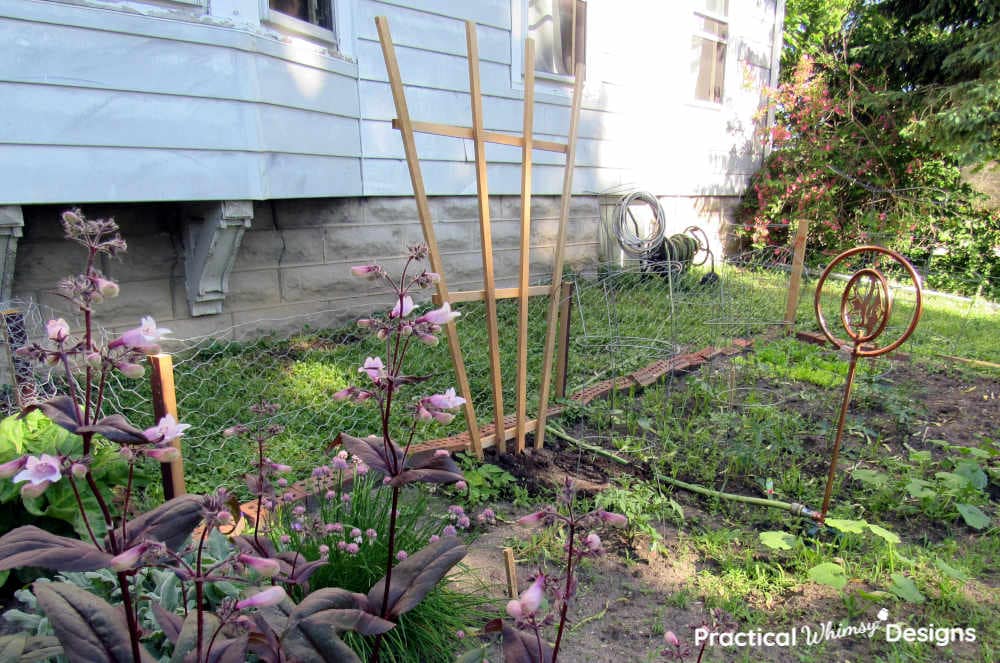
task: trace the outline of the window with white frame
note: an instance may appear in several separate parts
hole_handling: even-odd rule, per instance
[[[334,15],[333,0],[267,0],[267,9],[266,20],[282,27],[298,32],[327,39],[332,37],[331,33],[334,29]]]
[[[576,64],[585,62],[586,44],[586,0],[527,0],[526,15],[527,36],[533,38],[535,43],[535,72],[560,76],[573,76]]]
[[[694,16],[695,26],[692,42],[691,65],[694,76],[694,96],[696,100],[719,104],[723,101],[727,45],[729,33],[728,10],[728,0],[699,0]]]

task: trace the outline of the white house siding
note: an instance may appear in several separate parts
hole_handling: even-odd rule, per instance
[[[110,324],[130,323],[145,301],[166,324],[185,335],[233,327],[231,334],[302,322],[296,315],[363,306],[367,295],[345,281],[348,267],[358,256],[395,260],[420,233],[399,134],[390,126],[395,114],[373,18],[388,16],[413,119],[469,126],[471,122],[464,20],[477,22],[486,128],[519,133],[522,118],[520,0],[336,0],[340,53],[329,44],[304,42],[260,21],[260,0],[172,0],[119,2],[34,0],[0,0],[0,205],[20,205],[26,220],[15,272],[14,295],[42,299],[68,258],[53,239],[57,211],[71,204],[122,218],[134,250],[127,267],[107,267],[138,300],[120,302],[105,320]],[[588,74],[579,134],[569,252],[573,266],[586,267],[597,259],[600,192],[635,186],[661,195],[670,221],[679,228],[697,221],[718,230],[762,157],[754,132],[762,85],[771,78],[772,42],[780,33],[780,0],[730,0],[730,34],[723,105],[693,104],[689,58],[695,3],[628,0],[588,1]],[[449,275],[455,287],[478,287],[479,240],[472,143],[462,140],[418,134],[417,145]],[[214,200],[254,200],[254,219],[236,258],[222,314],[191,318],[184,294],[184,203]],[[520,150],[491,144],[488,153],[498,277],[506,284],[516,271]],[[563,170],[561,154],[537,152],[534,170],[533,275],[545,279]],[[564,141],[569,121],[569,84],[540,79],[535,108],[535,137]]]

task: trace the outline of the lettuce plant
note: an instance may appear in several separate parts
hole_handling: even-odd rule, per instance
[[[154,660],[141,641],[145,633],[137,617],[136,577],[150,567],[169,570],[180,580],[184,617],[153,603],[152,609],[159,627],[173,646],[173,661],[244,661],[250,652],[262,661],[353,661],[359,658],[338,635],[348,631],[376,637],[372,659],[377,661],[380,636],[395,627],[395,620],[418,604],[466,553],[457,537],[444,537],[407,556],[393,550],[400,487],[413,482],[456,483],[463,477],[447,453],[408,454],[413,432],[402,448],[388,436],[393,397],[400,387],[424,380],[402,374],[403,359],[413,337],[428,343],[454,315],[447,306],[411,320],[413,304],[407,289],[432,283],[435,276],[424,271],[407,283],[405,269],[397,287],[398,301],[385,322],[367,321],[390,349],[388,365],[369,357],[361,369],[371,384],[350,394],[356,400],[375,399],[382,412],[382,436],[363,439],[345,437],[344,446],[384,478],[393,491],[386,574],[367,594],[330,587],[307,593],[309,576],[327,560],[308,560],[297,551],[281,551],[258,530],[236,538],[222,550],[208,554],[209,532],[232,524],[240,515],[233,498],[224,488],[206,496],[184,495],[131,518],[129,508],[136,466],[143,461],[169,462],[178,456],[172,444],[188,427],[168,415],[144,431],[119,414],[103,414],[105,386],[112,370],[133,378],[143,375],[142,360],[167,332],[150,317],[105,345],[97,342],[92,318],[93,307],[120,290],[94,266],[99,255],[115,256],[127,248],[113,219],[87,220],[78,209],[61,215],[67,238],[83,246],[88,254],[83,273],[60,282],[59,293],[80,309],[83,333],[75,336],[64,319],[51,320],[46,326],[47,341],[24,347],[23,356],[64,370],[68,392],[27,408],[23,415],[38,409],[59,427],[80,438],[79,451],[22,455],[0,465],[0,478],[12,479],[24,497],[37,497],[64,481],[69,485],[84,525],[85,541],[61,536],[28,524],[0,537],[0,571],[29,565],[66,573],[111,569],[118,585],[119,607],[69,582],[35,582],[33,592],[60,645],[19,634],[0,639],[5,660],[35,660],[40,651],[62,653],[71,663]],[[93,477],[94,444],[101,438],[116,446],[127,467],[122,506],[119,512]],[[261,507],[272,494],[271,476],[288,469],[264,457],[264,441],[277,431],[269,427],[255,435],[260,457],[249,483]],[[453,391],[419,399],[413,411],[418,419],[448,419],[450,410],[463,402]],[[223,583],[250,586],[242,599],[227,595],[210,611],[205,589]],[[273,414],[275,406],[263,403],[253,407],[258,416]],[[301,600],[295,605],[285,588],[300,587]],[[425,256],[425,247],[413,250],[409,264]],[[369,266],[364,269],[392,282],[379,267]],[[96,513],[87,510],[84,493],[97,503]],[[194,593],[193,609],[188,608],[190,588]]]

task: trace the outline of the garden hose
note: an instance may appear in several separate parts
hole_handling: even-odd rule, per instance
[[[646,258],[663,244],[665,229],[665,218],[663,209],[658,199],[653,194],[643,191],[634,191],[622,198],[618,204],[617,213],[612,228],[620,246],[625,253],[634,258]],[[653,211],[653,222],[646,232],[642,232],[637,221],[630,210],[630,206],[637,202],[646,203]]]
[[[653,476],[657,480],[691,492],[730,501],[785,510],[794,515],[819,521],[821,513],[798,503],[752,497],[719,491],[665,476],[653,471]],[[547,432],[581,449],[625,466],[632,465],[631,461],[623,458],[603,448],[572,437],[562,430],[550,424],[546,426]]]

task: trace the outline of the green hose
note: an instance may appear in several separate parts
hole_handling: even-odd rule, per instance
[[[662,475],[654,471],[653,475],[657,481],[663,482],[685,490],[704,495],[737,502],[785,510],[794,515],[813,519],[819,521],[820,513],[798,503],[746,496],[723,492]],[[546,431],[555,436],[579,448],[622,465],[632,465],[631,461],[623,458],[603,448],[572,437],[562,430],[552,425],[546,425]]]

